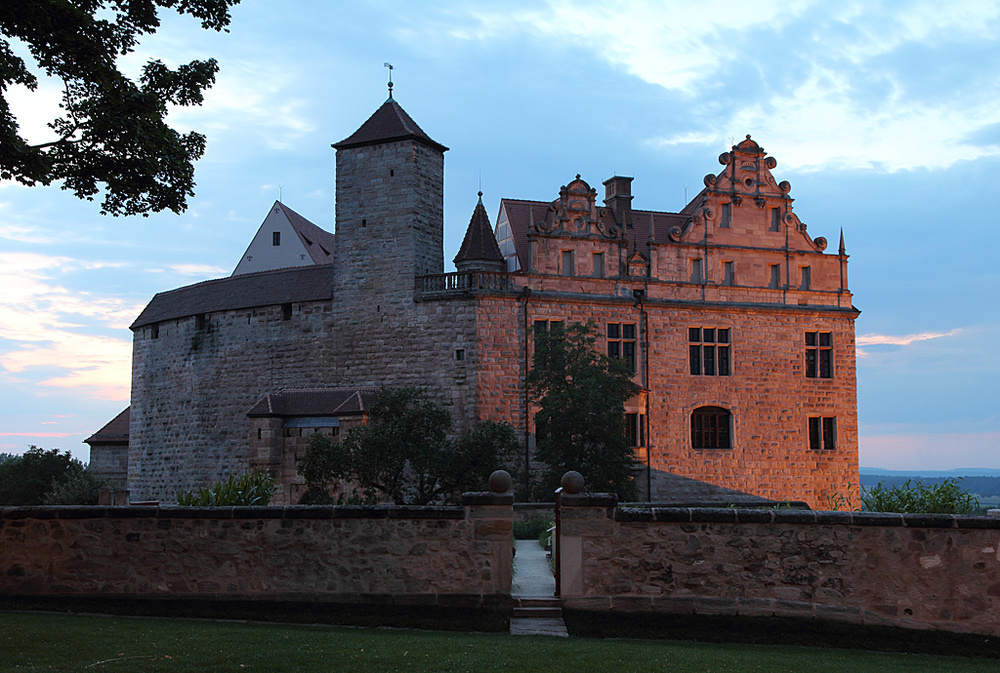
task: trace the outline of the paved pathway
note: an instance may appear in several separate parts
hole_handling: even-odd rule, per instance
[[[558,599],[554,597],[555,579],[544,549],[534,540],[515,540],[516,550],[512,591],[512,596],[519,602],[511,621],[511,635],[529,635],[568,636],[562,617]]]

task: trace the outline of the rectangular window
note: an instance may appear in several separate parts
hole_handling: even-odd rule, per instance
[[[727,286],[731,286],[735,284],[734,279],[734,261],[723,261],[723,285]]]
[[[280,246],[281,231],[276,231],[272,233],[272,246]]]
[[[206,314],[202,313],[195,316],[195,326],[196,330],[204,330],[206,326]]]
[[[731,374],[731,345],[730,341],[731,333],[729,328],[706,328],[697,327],[689,329],[689,359],[690,371],[691,375],[722,376],[727,376]]]
[[[564,326],[564,320],[556,320],[538,319],[534,321],[534,330],[536,334],[539,332],[554,330],[562,330]]]
[[[809,378],[832,378],[833,373],[832,344],[832,332],[805,332],[805,375]]]
[[[691,259],[691,283],[704,283],[704,278],[703,261],[701,258]]]
[[[643,447],[646,445],[644,431],[644,415],[636,413],[625,413],[625,432],[629,442],[629,446],[633,448],[638,447]]]
[[[769,231],[776,232],[780,231],[781,209],[777,207],[774,207],[770,209],[771,217]]]
[[[721,204],[720,228],[731,228],[732,216],[732,207],[730,203]]]
[[[780,281],[780,264],[771,264],[770,267],[770,273],[769,288],[774,289],[780,289],[781,286]]]
[[[153,324],[150,329],[150,333],[151,339],[159,339],[159,324]]]
[[[625,360],[634,372],[636,368],[636,325],[632,323],[607,323],[607,342],[608,356]]]
[[[814,451],[827,450],[836,450],[836,417],[808,417],[809,443],[809,448]]]
[[[801,269],[801,281],[800,290],[809,290],[811,287],[811,266],[802,266]]]
[[[597,252],[592,254],[593,277],[600,278],[605,276],[604,259],[604,252]]]
[[[464,348],[455,349],[455,361],[464,361],[466,353]]]
[[[286,303],[282,305],[282,319],[286,321],[291,320],[292,316],[292,303]]]
[[[574,276],[574,253],[570,250],[564,250],[561,254],[561,275],[566,276]]]

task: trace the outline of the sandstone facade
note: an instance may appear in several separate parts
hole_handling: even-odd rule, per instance
[[[777,164],[750,137],[719,157],[724,169],[705,178],[705,188],[678,214],[633,209],[630,178],[610,178],[602,206],[591,186],[577,175],[552,202],[502,200],[493,245],[468,235],[457,273],[442,274],[443,146],[430,139],[391,98],[356,132],[337,145],[337,225],[334,263],[240,275],[159,294],[132,326],[135,335],[128,479],[133,498],[171,501],[176,493],[261,463],[260,447],[247,445],[255,430],[278,431],[249,425],[247,410],[264,395],[291,388],[413,385],[423,387],[452,412],[457,433],[484,419],[511,421],[531,451],[534,429],[525,384],[534,331],[556,322],[593,322],[603,350],[633,362],[642,392],[626,405],[640,491],[655,500],[655,473],[671,472],[778,500],[802,500],[822,508],[835,494],[852,495],[857,487],[857,425],[854,321],[857,315],[847,283],[847,258],[842,239],[837,253],[826,253],[827,240],[811,237],[792,209],[789,185],[771,176]],[[283,497],[292,502],[296,447],[269,447],[265,461],[284,483]],[[480,203],[469,229],[484,226]]]

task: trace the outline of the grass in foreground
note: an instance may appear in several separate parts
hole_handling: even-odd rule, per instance
[[[996,660],[972,659],[782,646],[727,645],[635,640],[604,640],[573,638],[514,637],[501,634],[465,634],[373,629],[349,629],[287,625],[14,613],[0,613],[0,671],[7,673],[35,671],[136,672],[311,672],[467,671],[481,673],[496,671],[623,671],[710,671],[714,673],[906,672],[921,671],[973,673],[998,670]]]

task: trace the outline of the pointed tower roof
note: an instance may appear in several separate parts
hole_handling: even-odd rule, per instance
[[[506,264],[501,252],[482,201],[482,192],[479,192],[479,199],[471,219],[461,247],[454,260],[456,266],[463,262],[478,261],[495,262]]]
[[[349,137],[331,146],[338,150],[386,143],[395,141],[411,139],[422,143],[442,153],[450,149],[434,141],[423,131],[390,95],[383,105],[356,131]]]

